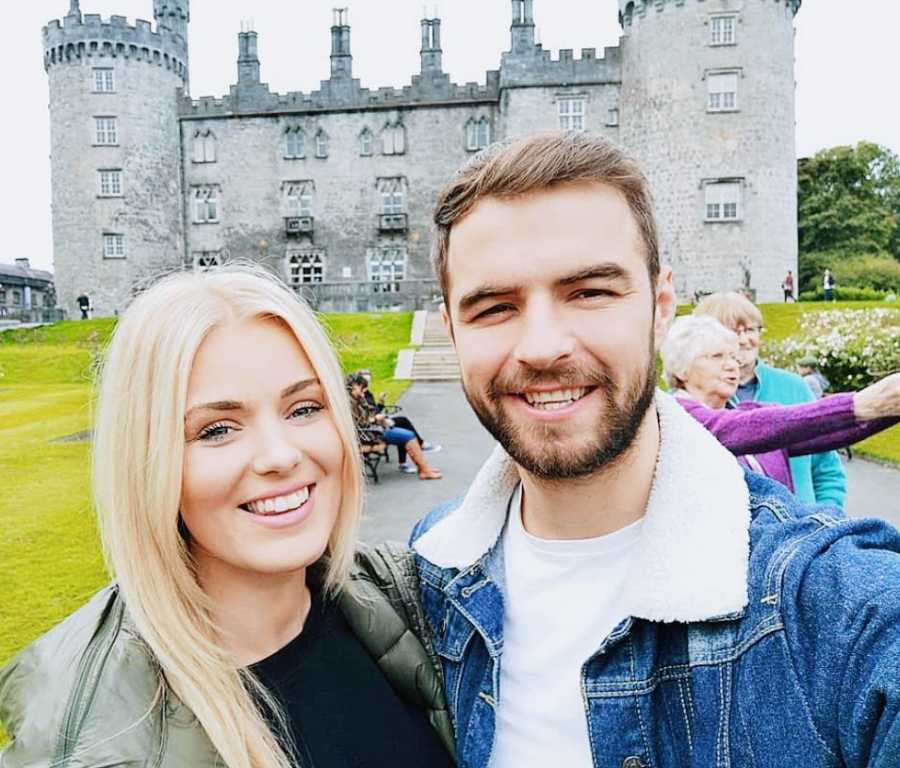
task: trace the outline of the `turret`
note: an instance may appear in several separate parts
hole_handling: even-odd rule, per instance
[[[331,52],[331,79],[352,79],[352,58],[350,44],[349,8],[334,8],[333,13],[333,24],[331,28],[331,37],[332,41]]]
[[[182,265],[184,246],[181,222],[177,93],[187,82],[187,44],[181,34],[140,19],[132,27],[122,15],[105,20],[95,14],[82,14],[78,0],[70,0],[66,18],[49,22],[43,31],[44,63],[49,82],[54,268],[60,304],[76,317],[75,298],[82,292],[89,294],[98,317],[122,311],[133,294],[133,286],[148,275]],[[176,4],[187,13],[187,2]]]
[[[776,300],[781,277],[788,269],[797,270],[797,238],[793,22],[801,0],[755,0],[738,4],[727,0],[619,0],[619,16],[622,26],[622,88],[619,102],[620,140],[647,171],[656,202],[663,260],[673,265],[677,291],[683,299],[698,291],[750,289],[762,300]]]
[[[421,59],[421,75],[442,73],[441,23],[440,18],[423,18],[421,22],[421,31],[422,35],[420,55]]]
[[[154,0],[154,16],[158,29],[168,31],[180,37],[184,45],[184,61],[187,68],[188,63],[188,25],[190,18],[189,8],[190,0]],[[186,79],[185,90],[188,91],[188,83]]]

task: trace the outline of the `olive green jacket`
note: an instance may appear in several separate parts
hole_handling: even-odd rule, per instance
[[[132,626],[117,587],[112,585],[24,650],[0,671],[0,718],[12,741],[0,754],[0,768],[108,768],[112,766],[140,766],[144,768],[221,768],[222,764],[194,715],[160,682],[160,669]],[[448,750],[454,754],[452,728],[441,685],[440,668],[427,634],[418,600],[417,576],[409,552],[396,546],[360,551],[352,577],[355,590],[338,598],[348,622],[400,696],[424,709]]]

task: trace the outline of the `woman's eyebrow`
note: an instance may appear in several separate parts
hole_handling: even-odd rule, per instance
[[[283,390],[282,391],[280,396],[283,398],[288,397],[301,391],[311,386],[317,385],[320,383],[318,378],[312,378],[300,380],[290,385]]]
[[[196,405],[187,410],[184,417],[186,422],[195,412],[206,410],[217,411],[226,411],[241,410],[244,406],[242,402],[230,400],[225,400],[221,401],[215,401]]]

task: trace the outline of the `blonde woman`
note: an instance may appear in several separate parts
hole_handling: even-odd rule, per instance
[[[362,490],[356,436],[337,359],[315,317],[284,285],[256,268],[234,267],[208,273],[169,275],[137,298],[118,323],[102,373],[93,446],[93,484],[102,537],[114,584],[26,649],[0,673],[0,716],[12,740],[0,756],[2,767],[136,765],[247,768],[425,766],[449,766],[452,736],[434,663],[407,626],[421,627],[414,585],[403,580],[405,553],[388,550],[354,556]]]

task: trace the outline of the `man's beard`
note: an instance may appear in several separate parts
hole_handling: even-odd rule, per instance
[[[517,464],[534,476],[547,481],[584,478],[616,462],[632,445],[654,398],[656,383],[655,354],[651,346],[648,364],[643,373],[624,393],[624,402],[618,402],[617,395],[621,390],[607,368],[591,369],[570,365],[560,366],[551,370],[521,369],[509,377],[501,376],[491,382],[484,397],[477,396],[463,384],[465,394],[478,419]],[[594,438],[574,446],[566,439],[560,445],[556,425],[537,422],[523,426],[515,423],[502,404],[503,396],[532,387],[549,384],[557,385],[561,389],[588,387],[597,390],[605,405],[594,431]],[[584,396],[596,396],[593,391]]]

